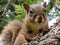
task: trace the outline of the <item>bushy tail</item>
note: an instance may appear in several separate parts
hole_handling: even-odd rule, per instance
[[[1,41],[0,45],[2,42],[2,45],[13,45],[14,41],[16,37],[20,31],[21,27],[21,22],[19,20],[15,20],[10,22],[3,28],[3,30],[0,37],[1,38],[0,43]]]

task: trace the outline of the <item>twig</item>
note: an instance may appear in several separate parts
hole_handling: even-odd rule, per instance
[[[0,17],[2,17],[6,12],[9,5],[10,3],[11,5],[11,0],[8,0],[8,2],[3,10],[3,12],[1,16]]]

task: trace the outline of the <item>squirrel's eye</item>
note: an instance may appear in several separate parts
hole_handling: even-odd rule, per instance
[[[32,10],[31,12],[30,10],[30,14],[33,14]]]

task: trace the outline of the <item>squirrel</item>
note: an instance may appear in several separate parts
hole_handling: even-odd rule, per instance
[[[41,30],[43,32],[47,32],[48,30],[48,20],[46,16],[46,3],[42,4],[43,5],[39,4],[32,4],[34,5],[23,4],[24,9],[26,10],[26,14],[24,19],[22,23],[20,20],[15,20],[10,22],[4,27],[2,32],[1,35],[2,40],[3,44],[4,45],[22,45],[26,42],[31,41],[34,39],[34,36],[35,38],[37,34],[41,33]]]

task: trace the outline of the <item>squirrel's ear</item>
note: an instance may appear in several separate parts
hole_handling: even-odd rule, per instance
[[[43,5],[46,9],[47,6],[46,1],[45,3],[44,1]]]
[[[26,11],[29,11],[30,7],[28,4],[23,4],[24,7]]]

